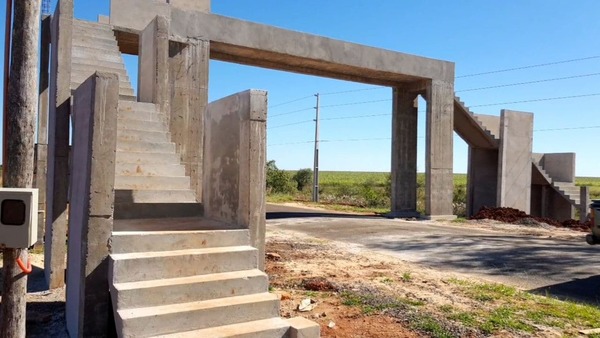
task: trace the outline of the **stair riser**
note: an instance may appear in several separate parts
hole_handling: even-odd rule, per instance
[[[126,71],[124,67],[103,67],[95,65],[72,64],[71,68],[73,72],[79,72],[85,74],[91,74],[97,71],[112,73],[116,73],[121,81],[130,82]]]
[[[129,204],[125,203],[121,204],[115,204],[114,219],[146,219],[150,218],[157,219],[177,218],[186,217],[201,217],[203,213],[202,205],[198,203],[194,200],[190,202],[182,203],[178,203],[178,201],[173,201],[172,203],[166,202],[164,198],[160,203],[143,203],[137,202],[133,204]]]
[[[164,305],[166,299],[173,304],[207,300],[254,294],[266,292],[268,288],[268,279],[266,275],[249,277],[245,279],[225,280],[219,280],[207,282],[181,285],[172,285],[140,289],[128,290],[121,290],[117,291],[117,305],[119,309],[126,309]]]
[[[119,317],[117,321],[117,330],[122,324],[122,331],[125,337],[146,337],[177,332],[188,331],[230,324],[263,319],[278,316],[279,314],[279,302],[271,300],[233,306],[225,306],[214,308],[190,311],[183,314],[179,313],[141,318],[128,319],[124,321]]]
[[[175,145],[172,143],[162,143],[130,142],[124,141],[117,143],[117,151],[139,152],[166,153],[175,153]]]
[[[73,58],[80,59],[87,59],[91,61],[100,61],[116,63],[120,63],[122,62],[122,58],[121,57],[117,55],[103,54],[93,53],[90,51],[83,51],[73,50],[72,55]]]
[[[115,48],[118,48],[117,42],[114,36],[110,37],[111,36],[104,35],[97,37],[91,36],[88,34],[81,34],[75,33],[72,40],[74,45],[81,46],[88,46],[93,43],[98,44],[104,46],[115,46]]]
[[[166,127],[166,118],[162,115],[157,113],[153,113],[136,111],[118,111],[118,118],[124,123],[129,123],[136,124],[142,122],[157,122],[161,123]],[[132,121],[126,121],[130,119]]]
[[[219,247],[240,246],[249,245],[250,240],[248,230],[214,230],[216,231],[194,232],[181,232],[178,234],[172,232],[166,235],[160,232],[156,233],[151,232],[135,233],[130,235],[122,233],[114,233],[112,239],[112,251],[114,254],[123,253],[136,253],[145,252],[168,251],[176,248],[179,250],[212,248]]]
[[[257,268],[258,258],[258,253],[256,249],[247,249],[247,250],[201,254],[180,255],[176,256],[156,257],[152,257],[112,261],[113,283],[118,283],[182,277],[243,270],[249,270]]]
[[[126,86],[131,88],[131,85],[129,79],[124,70],[112,70],[105,68],[101,69],[91,66],[93,67],[87,67],[84,69],[79,68],[77,69],[72,68],[71,81],[78,81],[82,82],[88,78],[93,74],[99,71],[111,73],[114,73],[118,75],[121,86],[125,84]]]
[[[118,130],[117,134],[118,140],[123,141],[153,142],[170,142],[170,133],[161,132],[157,132],[141,131],[129,129],[123,129],[127,125],[119,124],[120,128]]]
[[[105,40],[99,39],[94,41],[95,48],[116,51],[118,51],[118,46],[116,40]],[[91,47],[90,45],[89,38],[85,37],[73,37],[72,44],[73,48],[86,48]]]
[[[88,39],[89,42],[93,43],[93,41],[102,40],[109,40],[115,41],[115,36],[113,31],[109,29],[99,29],[87,27],[74,27],[74,32],[73,36],[80,38]]]
[[[115,204],[142,203],[152,204],[169,202],[174,203],[192,203],[196,202],[195,193],[191,190],[115,190]]]
[[[190,189],[190,178],[185,176],[179,177],[144,176],[115,176],[115,189],[147,190],[179,190]]]
[[[178,154],[174,153],[150,153],[134,152],[118,151],[116,155],[116,162],[119,163],[146,164],[168,164],[179,163],[180,159]]]
[[[134,120],[119,118],[118,123],[125,125],[130,129],[158,132],[167,132],[168,128],[165,121],[154,121]]]
[[[90,73],[89,76],[84,76],[72,77],[71,80],[71,87],[75,86],[77,87],[83,83],[90,77],[91,77],[93,73]],[[119,86],[119,90],[121,91],[125,91],[132,94],[134,93],[134,91],[130,84],[128,82],[120,81]]]
[[[120,87],[119,90],[119,94],[122,95],[134,95],[134,93],[133,89],[125,87]],[[71,82],[70,87],[72,90],[76,90],[83,82],[84,81],[80,82]]]
[[[128,102],[122,101],[124,102],[119,102],[119,112],[124,111],[128,111],[135,112],[133,111],[146,112],[157,113],[157,107],[156,105],[152,103],[142,102]]]
[[[175,164],[165,164],[161,165],[157,164],[129,164],[117,163],[116,168],[116,175],[125,176],[185,176],[185,167],[181,165]]]
[[[72,62],[72,64],[75,64],[84,67],[102,67],[118,69],[125,69],[123,64],[121,61],[117,62],[101,61],[89,58],[73,57]]]

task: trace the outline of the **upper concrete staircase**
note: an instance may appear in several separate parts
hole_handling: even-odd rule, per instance
[[[544,170],[543,166],[538,163],[533,158],[533,168],[539,172],[544,178],[550,186],[573,205],[574,207],[579,208],[581,203],[581,198],[580,187],[576,186],[573,182],[564,182],[556,181]]]
[[[318,337],[319,326],[302,318],[287,320],[279,318],[279,301],[277,296],[268,292],[268,276],[258,269],[258,250],[250,246],[249,230],[226,230],[151,231],[126,231],[113,233],[112,244],[110,288],[118,334],[122,337],[261,337],[267,338],[296,337]]]
[[[115,218],[130,218],[179,217],[200,215],[202,211],[194,192],[190,187],[190,179],[185,173],[185,167],[181,164],[179,155],[169,133],[166,114],[158,110],[156,105],[149,103],[135,102],[134,92],[126,72],[123,60],[111,27],[107,25],[78,20],[74,20],[72,56],[71,89],[75,89],[90,76],[97,71],[116,73],[120,81],[120,95],[118,119],[115,189]]]

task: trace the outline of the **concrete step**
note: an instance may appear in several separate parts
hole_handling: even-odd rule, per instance
[[[130,123],[135,124],[146,121],[149,122],[162,122],[166,127],[166,118],[163,114],[146,112],[142,111],[125,111],[119,110],[118,114],[118,118],[125,123]],[[125,121],[129,119],[131,121]]]
[[[126,190],[122,189],[120,190],[115,190],[115,204],[132,204],[136,203],[141,204],[176,203],[196,203],[196,197],[195,192],[190,189],[180,190]]]
[[[256,269],[258,265],[258,250],[249,246],[233,246],[231,247],[224,247],[170,251],[112,254],[110,262],[112,275],[110,279],[114,284],[193,276]]]
[[[168,128],[166,124],[166,121],[162,120],[157,121],[143,120],[135,120],[123,118],[119,118],[117,123],[123,125],[130,129],[140,130],[152,132],[168,132]]]
[[[119,88],[119,93],[122,95],[132,95],[134,94],[134,90],[130,87],[128,87],[121,85]],[[71,81],[70,86],[71,89],[77,89],[85,80],[81,81]]]
[[[175,153],[175,143],[159,142],[148,142],[126,141],[117,142],[117,152],[121,151],[134,152],[164,153]]]
[[[132,95],[120,94],[119,96],[119,100],[120,102],[125,101],[130,101],[135,102],[137,100],[137,96],[136,95]]]
[[[203,214],[203,210],[202,205],[194,200],[191,202],[170,202],[148,203],[125,203],[115,204],[114,218],[117,220],[157,219],[167,219],[187,217],[201,217]],[[162,193],[159,189],[154,191]]]
[[[227,325],[199,330],[156,336],[153,338],[196,338],[200,337],[207,338],[220,338],[224,337],[245,338],[280,338],[289,337],[290,324],[288,321],[278,317],[272,318],[235,324]],[[317,338],[320,336],[297,336],[305,338]]]
[[[96,65],[92,66],[93,65],[72,64],[71,69],[73,73],[88,74],[92,74],[97,71],[118,74],[120,81],[124,81],[130,83],[129,78],[126,71],[124,67],[120,68],[101,67]]]
[[[203,301],[126,310],[118,310],[116,318],[117,328],[125,337],[144,337],[196,330],[211,327],[228,325],[271,318],[279,316],[279,302],[277,296],[269,293],[258,294]]]
[[[96,48],[100,47],[102,48],[114,50],[118,51],[118,45],[116,39],[97,39],[91,38],[87,36],[73,36],[72,43],[72,47],[89,47],[92,45],[96,46]]]
[[[257,269],[253,270],[241,271],[176,278],[115,284],[112,289],[113,297],[118,309],[127,309],[159,306],[165,304],[165,299],[171,304],[192,302],[262,293],[268,290],[268,275]]]
[[[171,176],[173,177],[165,176],[125,176],[117,175],[115,178],[115,189],[142,190],[181,190],[190,189],[190,178],[186,176]]]
[[[71,63],[83,66],[102,67],[118,69],[125,69],[124,65],[121,61],[117,62],[104,61],[100,61],[96,59],[82,57],[78,57],[74,56]]]
[[[180,157],[177,153],[173,152],[162,153],[160,152],[147,152],[125,151],[121,150],[117,151],[116,158],[116,162],[126,164],[124,163],[147,164],[174,164],[180,162]]]
[[[79,44],[75,44],[72,46],[72,50],[78,53],[86,53],[94,55],[94,54],[101,53],[113,56],[121,57],[120,51],[116,45],[96,43],[93,42],[88,45]]]
[[[152,142],[170,142],[171,138],[170,132],[144,131],[133,129],[128,129],[131,125],[124,123],[119,123],[117,133],[118,140],[123,141],[129,141]]]
[[[161,164],[149,163],[145,164],[125,163],[121,163],[117,162],[116,167],[116,175],[125,176],[185,176],[185,166],[178,164]]]
[[[130,102],[124,101],[126,102],[119,102],[119,106],[118,108],[119,112],[125,111],[132,112],[143,112],[156,113],[158,112],[157,105],[153,103],[141,102]]]
[[[112,254],[169,251],[175,248],[182,250],[200,249],[222,247],[240,246],[249,245],[250,239],[248,230],[244,229],[234,230],[202,230],[180,231],[119,231],[113,232],[112,241]],[[208,227],[212,224],[210,220],[197,220],[198,227]],[[165,222],[165,229],[169,229],[170,225],[169,222]]]
[[[92,70],[89,74],[85,75],[80,73],[74,74],[72,74],[71,80],[71,84],[77,84],[79,85],[84,82],[91,76],[96,72]],[[122,89],[130,91],[133,93],[133,89],[130,83],[125,81],[121,79],[119,83],[119,88]]]
[[[123,63],[122,57],[120,55],[110,54],[93,53],[89,51],[73,50],[72,53],[72,59],[85,59],[92,60],[96,62],[99,61],[117,63]]]
[[[101,30],[107,30],[112,31],[112,27],[110,25],[97,22],[87,21],[86,20],[74,19],[72,24],[76,27],[84,27],[93,28]]]

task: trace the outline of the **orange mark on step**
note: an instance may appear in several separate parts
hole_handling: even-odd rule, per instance
[[[141,174],[143,172],[141,166],[138,165],[136,168],[136,173]]]
[[[204,245],[208,244],[207,243],[206,239],[205,241],[204,239],[201,244]]]

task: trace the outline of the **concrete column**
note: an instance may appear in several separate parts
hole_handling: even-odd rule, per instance
[[[34,187],[39,189],[38,210],[38,243],[43,243],[45,226],[46,206],[47,170],[48,124],[49,94],[49,67],[50,55],[51,33],[51,16],[44,16],[40,25],[41,32],[40,69],[39,92],[38,126],[37,127],[37,140],[35,152],[35,156],[36,160],[35,164]]]
[[[502,110],[501,115],[499,156],[498,177],[498,203],[500,207],[509,207],[518,209],[530,213],[531,194],[532,160],[533,115],[534,114],[506,110]]]
[[[427,104],[426,140],[426,197],[425,202],[426,216],[432,219],[454,219],[453,212],[453,122],[454,116],[453,112],[454,92],[453,84],[433,79],[427,90],[426,96]]]
[[[468,177],[467,178],[467,216],[471,216],[477,213],[483,206],[492,207],[496,207],[497,203],[497,180],[498,150],[469,147]]]
[[[587,221],[589,212],[589,206],[591,203],[590,196],[589,192],[590,190],[588,186],[581,186],[580,189],[580,199],[579,214],[579,218],[580,222],[584,222]]]
[[[66,247],[67,215],[67,204],[69,165],[69,142],[71,94],[70,86],[71,78],[71,54],[73,22],[73,0],[59,0],[54,14],[52,18],[51,59],[50,73],[51,77],[49,90],[50,96],[48,127],[48,155],[47,186],[45,247],[45,276],[50,289],[58,288],[64,286],[64,278]]]
[[[206,217],[236,225],[249,229],[252,245],[259,250],[259,267],[264,270],[266,196],[265,195],[266,169],[266,127],[267,93],[263,91],[248,90],[211,103],[206,110],[204,156],[204,177],[203,204]]]
[[[73,172],[71,178],[71,194],[69,216],[69,232],[66,302],[66,319],[70,337],[99,337],[108,335],[108,328],[112,326],[108,276],[108,258],[113,225],[115,168],[116,160],[117,116],[119,93],[119,80],[117,74],[95,73],[78,88],[75,94],[73,112],[76,117],[73,132]]]
[[[208,103],[209,42],[209,41],[189,39],[187,43],[170,42],[169,73],[171,92],[171,110],[168,118],[172,141],[176,144],[177,150],[181,157],[181,163],[186,167],[186,173],[191,179],[191,187],[196,191],[197,201],[201,203],[202,189],[202,176],[204,132],[204,113]]]
[[[417,210],[417,146],[418,94],[402,88],[393,88],[392,132],[391,187],[391,217],[419,217]]]
[[[169,22],[167,18],[163,16],[158,16],[140,33],[139,52],[138,89],[138,100],[141,102],[149,102],[157,104],[163,114],[170,112],[169,71]]]

